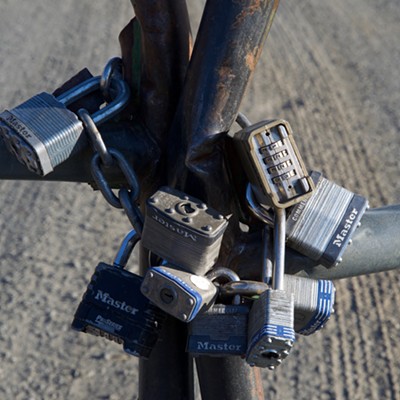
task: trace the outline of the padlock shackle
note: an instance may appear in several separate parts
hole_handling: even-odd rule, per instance
[[[111,84],[111,88],[114,89],[115,88],[117,92],[117,96],[109,103],[103,108],[99,110],[92,115],[92,118],[96,125],[99,125],[105,122],[121,112],[124,107],[128,104],[130,97],[130,90],[128,84],[122,79],[112,79]],[[100,77],[99,80],[100,83]]]
[[[81,83],[67,91],[58,96],[57,100],[67,106],[73,103],[79,99],[84,97],[91,93],[92,93],[100,88],[100,78],[99,76],[93,77]]]
[[[125,268],[134,248],[140,239],[140,236],[133,228],[124,238],[116,255],[114,259],[113,266],[119,268]]]
[[[285,235],[286,229],[286,213],[285,209],[279,208],[275,208],[274,233],[274,264],[272,282],[273,289],[280,290],[284,290],[284,282],[285,260],[285,243],[286,239]]]
[[[228,268],[222,267],[219,268],[213,269],[205,275],[209,280],[213,281],[221,277],[228,279],[230,281],[236,281],[234,282],[240,281],[240,278],[238,274],[232,270]]]
[[[116,115],[128,104],[130,97],[130,92],[128,84],[122,79],[111,79],[111,88],[115,90],[117,94],[114,99],[104,107],[94,113],[91,117],[95,124],[98,125],[102,124]],[[57,100],[67,106],[95,91],[100,89],[101,77],[97,76],[98,77],[93,77],[85,81],[73,88],[60,95]]]
[[[220,290],[219,294],[224,297],[229,297],[237,295],[250,297],[262,294],[266,290],[271,287],[267,284],[262,282],[256,281],[242,280],[240,281],[232,281],[220,286]]]

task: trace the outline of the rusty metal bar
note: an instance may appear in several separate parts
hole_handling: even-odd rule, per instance
[[[226,134],[235,120],[246,88],[252,76],[278,5],[278,0],[245,0],[238,2],[227,0],[208,0],[206,4],[178,108],[168,141],[174,145],[169,146],[168,171],[168,181],[170,186],[176,187],[199,198],[226,215],[233,214],[230,223],[230,230],[225,236],[221,260],[223,264],[238,242],[239,234],[237,197],[226,161]],[[200,356],[196,361],[203,399],[264,399],[259,370],[249,368],[242,359],[234,358],[224,358],[212,359]],[[231,384],[236,388],[233,392]]]

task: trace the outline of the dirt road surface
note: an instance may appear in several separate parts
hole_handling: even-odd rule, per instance
[[[373,207],[400,202],[399,158],[400,138],[400,8],[397,2],[385,0],[322,1],[312,0],[306,2],[282,1],[254,79],[241,109],[253,120],[282,116],[289,120],[297,133],[296,137],[308,165],[348,188],[368,197]],[[137,360],[123,353],[119,346],[93,337],[73,332],[69,327],[73,314],[93,270],[99,260],[111,262],[119,242],[130,227],[122,213],[108,206],[101,196],[84,184],[1,181],[0,187],[0,400],[64,399],[120,399],[137,398]],[[323,331],[311,337],[300,337],[292,354],[277,371],[263,373],[266,399],[376,400],[400,398],[400,280],[397,271],[337,282],[336,313]],[[0,8],[0,109],[12,107],[40,91],[51,91],[85,65],[97,75],[109,57],[119,54],[117,35],[133,14],[130,1],[48,0],[1,0]],[[195,20],[199,19],[203,3],[193,0],[190,4],[190,11]]]

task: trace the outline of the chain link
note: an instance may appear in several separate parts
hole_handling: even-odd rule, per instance
[[[94,180],[98,188],[108,203],[113,207],[124,210],[129,220],[138,234],[141,235],[143,227],[143,217],[137,203],[140,192],[140,186],[135,172],[133,168],[122,153],[113,148],[107,148],[94,120],[90,115],[87,110],[81,108],[78,113],[95,152],[92,158],[91,165],[91,172]],[[109,61],[104,69],[100,82],[100,87],[105,100],[109,101],[111,97],[110,88],[115,83],[120,86],[124,86],[125,82],[122,79],[121,71],[122,67],[122,62],[120,58],[114,58]],[[103,170],[115,165],[122,173],[126,181],[126,185],[120,189],[117,196],[112,189]]]
[[[104,68],[103,72],[100,79],[100,88],[104,97],[108,101],[110,101],[111,97],[110,91],[112,79],[116,73],[122,76],[122,61],[120,57],[115,57],[110,59]]]
[[[78,112],[78,115],[82,122],[86,132],[89,136],[90,141],[94,149],[94,151],[98,153],[100,157],[102,162],[106,167],[110,167],[113,163],[113,159],[111,155],[108,151],[99,131],[96,125],[90,115],[88,111],[84,109],[80,109]]]

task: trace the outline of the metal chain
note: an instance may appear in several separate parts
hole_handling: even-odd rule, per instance
[[[124,210],[129,220],[138,234],[141,235],[143,228],[143,217],[137,203],[140,192],[140,186],[135,172],[133,168],[122,153],[115,149],[107,147],[95,123],[87,110],[81,108],[78,113],[93,148],[95,152],[92,158],[91,165],[91,171],[94,181],[108,203],[114,207]],[[101,77],[100,87],[103,95],[107,102],[111,99],[110,89],[115,81],[122,81],[121,69],[122,65],[121,59],[117,58],[113,58],[107,64]],[[103,170],[115,165],[122,173],[126,181],[126,185],[120,189],[117,196],[113,191]]]
[[[100,88],[105,99],[108,101],[111,99],[111,95],[110,90],[113,77],[117,74],[122,77],[122,61],[120,57],[115,57],[110,59],[104,68],[103,72],[100,79]]]

